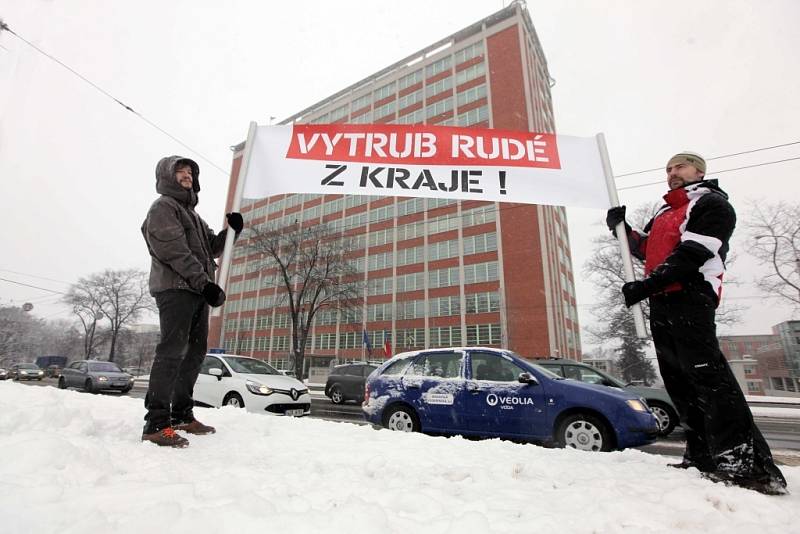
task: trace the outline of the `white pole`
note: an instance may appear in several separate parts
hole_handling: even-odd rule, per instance
[[[620,205],[613,173],[611,166],[604,134],[599,132],[596,138],[606,180],[609,197],[612,207],[615,207]],[[635,277],[631,255],[624,220],[616,228],[616,234],[619,242],[625,277],[626,282],[634,281]],[[645,327],[644,316],[639,303],[631,307],[637,336],[641,339],[647,339],[647,335]]]
[[[241,205],[241,201],[246,180],[249,163],[252,152],[257,126],[257,122],[251,121],[250,123],[241,166],[238,174],[236,187],[231,208],[231,212],[239,212]],[[231,264],[235,233],[230,230],[226,236],[226,240],[222,257],[220,272],[218,280],[218,284],[224,291],[227,286],[229,268]],[[223,307],[219,307],[212,310],[212,315],[217,316],[221,315]],[[223,324],[221,336],[224,336],[224,326]]]

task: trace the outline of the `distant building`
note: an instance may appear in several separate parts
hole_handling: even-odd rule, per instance
[[[606,356],[584,355],[582,361],[584,363],[613,376],[617,376],[616,371],[616,362],[614,357]]]
[[[795,379],[795,383],[800,376],[800,321],[796,320],[791,320],[780,323],[772,328],[774,334],[779,337],[780,342],[784,351],[785,359],[785,363],[791,377]]]
[[[394,353],[410,349],[465,345],[508,347],[529,358],[556,355],[580,360],[581,347],[566,213],[564,207],[438,199],[297,194],[245,200],[241,210],[248,226],[264,224],[329,224],[358,239],[363,248],[355,263],[365,276],[364,306],[355,321],[324,313],[316,318],[307,352],[342,359],[365,358],[363,331],[377,353],[388,339]],[[484,127],[537,132],[555,132],[547,62],[524,2],[515,3],[385,68],[286,119],[285,123],[428,124]],[[280,285],[260,271],[258,258],[248,257],[244,241],[235,248],[223,318],[212,318],[209,346],[269,360],[282,369],[291,347],[287,309],[274,304]],[[230,208],[244,149],[243,143],[235,148],[228,202]]]

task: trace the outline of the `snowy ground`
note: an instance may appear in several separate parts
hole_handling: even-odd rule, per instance
[[[250,414],[232,409],[197,411],[202,421],[218,427],[216,435],[192,437],[189,449],[164,449],[140,442],[142,400],[20,385],[7,381],[0,384],[0,530],[4,533],[138,533],[146,532],[205,533],[281,532],[286,533],[371,533],[599,532],[800,533],[800,467],[782,467],[793,495],[773,497],[707,482],[694,470],[684,472],[664,466],[675,459],[634,450],[605,454],[550,449],[491,440],[473,441],[393,433],[364,426],[310,419],[292,419]]]

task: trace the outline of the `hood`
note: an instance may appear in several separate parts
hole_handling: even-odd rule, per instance
[[[180,156],[175,155],[162,158],[158,163],[156,167],[156,190],[160,194],[172,197],[181,202],[193,207],[197,204],[198,198],[197,194],[200,190],[199,177],[199,166],[194,160]],[[175,169],[178,162],[187,163],[191,166],[193,174],[193,185],[192,190],[186,190],[178,184],[175,178]]]
[[[717,179],[704,179],[699,182],[692,184],[685,187],[695,186],[698,188],[705,188],[710,190],[722,196],[727,200],[729,195],[719,187]]]
[[[293,388],[299,391],[308,389],[306,385],[292,377],[284,375],[249,374],[239,373],[239,376],[249,379],[274,389],[285,390],[289,390]]]

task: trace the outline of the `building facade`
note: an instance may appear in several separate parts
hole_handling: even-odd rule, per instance
[[[357,238],[362,250],[355,260],[365,282],[361,313],[346,320],[335,313],[321,313],[316,319],[306,352],[346,359],[366,359],[364,332],[372,349],[372,359],[385,354],[380,349],[388,341],[392,351],[446,346],[479,345],[509,348],[528,358],[556,356],[580,359],[581,349],[566,213],[563,207],[488,202],[414,198],[297,194],[245,200],[241,210],[248,226],[263,224],[327,224]],[[547,64],[524,2],[517,2],[287,118],[283,123],[352,123],[453,125],[542,132],[555,132]],[[291,343],[287,311],[276,304],[277,284],[259,270],[258,261],[248,256],[245,238],[236,247],[227,286],[228,296],[222,319],[212,320],[210,346],[222,346],[228,351],[266,359],[284,367]],[[244,146],[235,147],[228,203],[230,209]]]

